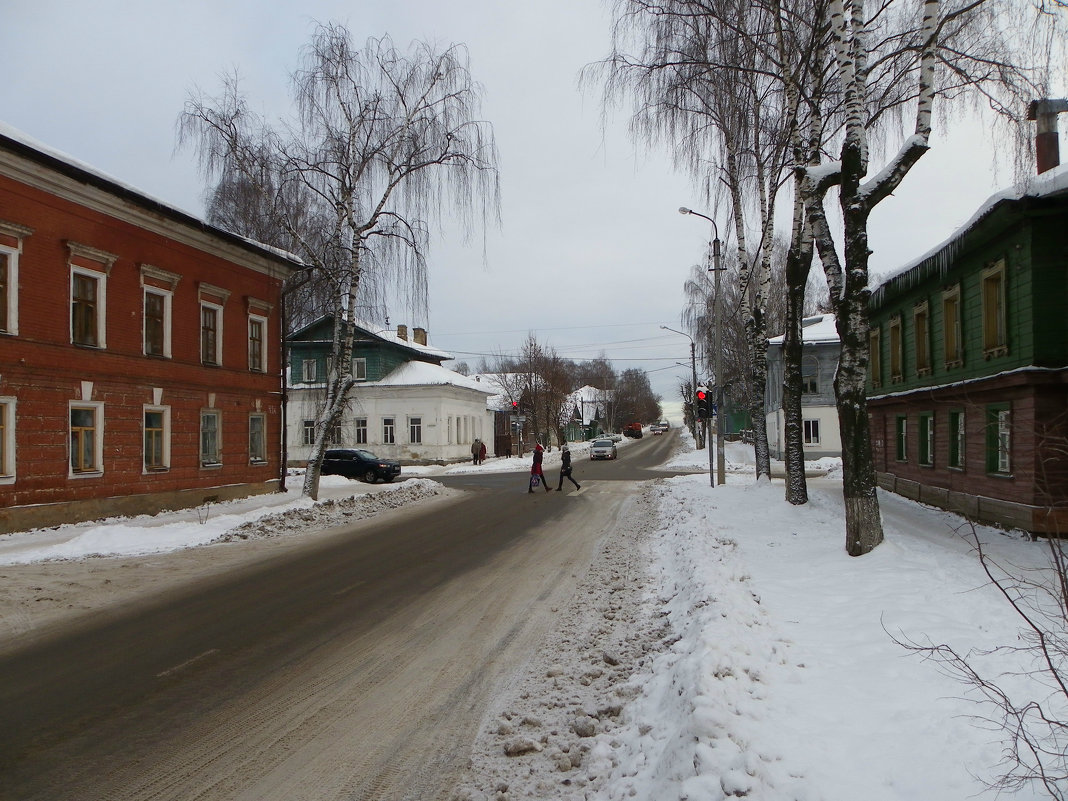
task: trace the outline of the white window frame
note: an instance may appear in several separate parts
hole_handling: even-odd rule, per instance
[[[143,406],[142,419],[142,473],[148,475],[168,471],[171,465],[171,410],[169,406],[151,405],[147,404]],[[144,418],[147,413],[162,413],[162,465],[150,467],[147,463],[147,455],[144,444],[146,432]]]
[[[314,383],[317,379],[317,367],[318,363],[315,358],[302,360],[302,383]]]
[[[103,444],[104,438],[104,406],[103,402],[81,401],[68,401],[67,455],[68,479],[94,478],[102,476],[104,472],[103,458],[104,450]],[[72,464],[70,445],[70,413],[76,409],[83,409],[92,410],[94,417],[94,424],[93,429],[95,433],[93,448],[94,469],[83,471],[75,471]]]
[[[248,317],[248,358],[249,362],[248,369],[253,372],[266,373],[268,370],[268,317],[258,314],[252,314],[250,313]],[[260,351],[259,355],[261,367],[257,368],[252,367],[252,346],[253,342],[252,335],[253,322],[257,322],[261,325]]]
[[[220,409],[208,408],[200,410],[200,419],[198,429],[198,460],[201,468],[215,469],[222,466],[222,417]],[[215,430],[215,461],[206,461],[204,446],[204,421],[206,416],[212,416],[216,419]]]
[[[317,421],[305,419],[302,422],[302,444],[305,446],[311,446],[315,444],[316,422]]]
[[[17,474],[15,441],[16,433],[16,398],[12,396],[0,396],[0,485],[14,484]]]
[[[997,417],[997,459],[998,463],[997,472],[1001,474],[1011,474],[1011,409],[1000,409],[996,411]]]
[[[362,445],[366,446],[368,443],[368,419],[364,417],[362,418],[355,418],[354,422],[355,442],[356,445]]]
[[[821,441],[820,438],[820,419],[803,419],[803,432],[804,444],[809,445],[819,445]]]
[[[223,329],[224,307],[216,303],[201,299],[198,306],[198,313],[197,342],[201,365],[219,367],[223,366]],[[216,316],[215,341],[215,359],[213,363],[204,360],[203,326],[203,311],[206,307],[215,310]]]
[[[142,345],[143,355],[159,358],[172,359],[172,308],[173,292],[158,287],[145,285],[142,301]],[[150,293],[163,298],[163,354],[149,354],[147,348],[147,313],[146,315],[147,297]]]
[[[7,256],[7,296],[6,300],[7,308],[7,327],[0,332],[9,335],[18,335],[18,267],[20,250],[15,248],[0,244],[0,254]]]
[[[355,381],[367,381],[367,362],[366,358],[354,358],[352,361],[351,373],[352,377]]]
[[[415,445],[419,445],[423,444],[422,433],[422,415],[417,416],[411,416],[408,418],[409,438],[409,444]]]
[[[383,436],[382,441],[384,445],[392,445],[396,444],[396,416],[386,416],[382,418],[382,430]]]
[[[72,264],[70,274],[68,315],[69,335],[69,341],[79,347],[106,349],[107,345],[106,329],[107,281],[108,276],[106,272],[82,267]],[[92,344],[80,343],[75,343],[72,308],[74,300],[74,279],[75,275],[91,278],[97,283],[97,297],[95,314],[96,318],[96,343]]]
[[[261,413],[253,413],[249,415],[249,462],[253,465],[260,465],[267,464],[267,418],[265,414]],[[262,453],[257,456],[254,450],[253,443],[253,420],[259,420],[261,424],[261,439],[260,446]]]

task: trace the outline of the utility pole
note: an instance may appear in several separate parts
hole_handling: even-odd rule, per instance
[[[684,215],[694,215],[702,218],[711,223],[713,231],[713,239],[710,243],[710,259],[712,263],[708,269],[714,273],[714,330],[713,335],[714,379],[712,399],[715,407],[713,414],[716,439],[716,483],[721,485],[725,484],[725,462],[723,430],[720,417],[723,386],[722,363],[722,301],[720,287],[720,244],[717,225],[711,217],[681,206],[678,212]]]

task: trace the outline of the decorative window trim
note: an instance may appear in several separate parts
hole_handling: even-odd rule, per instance
[[[1007,305],[1007,271],[1004,259],[999,259],[980,272],[980,300],[982,312],[982,327],[983,353],[986,360],[1006,355],[1008,351]],[[997,318],[995,326],[997,330],[994,334],[996,341],[992,342],[987,339],[990,334],[988,327],[988,281],[994,277],[998,278],[997,288],[996,310]]]
[[[168,359],[172,358],[172,327],[173,291],[158,287],[143,284],[142,307],[142,354],[154,358],[163,358]],[[159,296],[163,299],[163,333],[162,354],[148,354],[148,317],[146,311],[148,294]]]
[[[118,256],[96,248],[67,239],[66,243],[70,255],[68,260],[71,265],[104,272],[106,275],[110,275],[111,270]],[[83,262],[90,262],[100,266],[89,265]]]
[[[166,406],[151,404],[144,404],[142,414],[142,475],[151,475],[164,473],[170,470],[171,464],[171,411],[170,406]],[[162,464],[158,466],[148,466],[147,461],[147,450],[145,446],[145,440],[147,436],[147,432],[144,422],[144,416],[149,413],[162,413],[162,419]]]
[[[16,434],[16,409],[17,399],[12,396],[0,396],[0,485],[7,485],[15,483],[17,476],[17,451],[15,446]]]
[[[75,342],[74,333],[73,314],[68,314],[69,334],[70,343],[78,347],[104,350],[107,346],[106,328],[107,286],[108,272],[85,267],[71,263],[70,268],[69,297],[70,301],[69,308],[73,310],[74,296],[74,279],[76,275],[91,278],[97,283],[97,296],[95,313],[96,321],[96,344],[81,343]]]
[[[201,366],[222,367],[223,361],[224,307],[212,301],[201,299],[198,306],[198,346]],[[203,316],[205,308],[213,309],[215,313],[215,319],[216,325],[215,329],[214,362],[205,360],[204,345],[204,333]]]
[[[265,414],[261,413],[254,413],[249,415],[249,461],[250,465],[258,466],[267,464],[267,419]],[[257,454],[254,447],[253,430],[253,421],[258,419],[261,423],[260,440],[259,446],[263,453]]]
[[[890,372],[890,383],[901,383],[904,379],[904,349],[902,316],[898,314],[890,318],[889,322]]]
[[[960,285],[957,284],[942,291],[942,319],[943,353],[944,366],[948,370],[963,367],[964,361],[963,326]],[[953,333],[956,344],[956,353],[948,353],[947,348],[948,340],[947,336],[946,311],[948,301],[953,301],[956,311],[956,315],[953,324]]]
[[[181,279],[181,275],[147,264],[140,264],[141,283],[142,287],[153,286],[158,289],[174,292]]]
[[[250,312],[248,316],[247,330],[248,342],[248,369],[253,372],[264,373],[268,372],[268,341],[269,319],[261,314]],[[259,355],[260,367],[253,367],[253,345],[252,330],[254,321],[261,325],[261,335],[259,343]]]
[[[924,299],[913,307],[914,357],[918,377],[924,377],[932,374],[930,313],[928,300]],[[920,324],[921,318],[923,322],[922,331]]]
[[[198,297],[201,302],[209,302],[220,307],[225,305],[231,295],[231,291],[202,281],[197,283],[198,291]]]
[[[220,410],[213,408],[202,408],[200,412],[198,431],[198,454],[199,464],[202,469],[217,469],[222,467],[222,416]],[[204,444],[204,421],[206,416],[212,416],[216,419],[215,434],[215,461],[206,459]]]
[[[68,401],[68,422],[67,453],[68,479],[98,478],[104,474],[103,455],[104,425],[103,402],[83,401]],[[70,448],[70,414],[76,409],[87,409],[93,411],[94,421],[93,429],[95,433],[93,448],[94,469],[89,470],[75,471],[72,462],[72,454]]]

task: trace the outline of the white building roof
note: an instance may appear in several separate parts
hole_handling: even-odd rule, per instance
[[[496,390],[461,374],[435,364],[415,361],[410,361],[398,367],[377,382],[367,382],[377,386],[420,386],[449,385],[480,392],[488,396],[495,394]]]
[[[802,322],[802,343],[839,342],[839,336],[836,326],[836,320],[834,314],[825,314],[805,318]],[[785,334],[769,339],[769,345],[784,345]]]

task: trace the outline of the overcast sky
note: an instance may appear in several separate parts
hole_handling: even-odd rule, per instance
[[[426,326],[432,343],[476,367],[481,354],[514,353],[530,331],[564,357],[586,360],[604,352],[619,370],[641,366],[666,402],[677,401],[677,383],[688,375],[689,341],[658,326],[681,328],[682,288],[691,266],[700,262],[710,232],[703,220],[678,214],[681,204],[708,212],[688,177],[676,173],[664,156],[634,150],[623,114],[603,125],[599,93],[579,91],[578,71],[608,54],[608,8],[599,0],[540,0],[536,4],[503,0],[302,0],[298,2],[235,0],[129,1],[5,0],[0,32],[0,120],[172,205],[202,216],[204,186],[189,151],[175,153],[175,122],[192,87],[215,93],[222,73],[238,69],[252,104],[272,116],[288,110],[288,77],[317,20],[346,23],[357,42],[387,33],[402,47],[414,39],[467,44],[474,78],[485,86],[483,116],[493,124],[500,153],[503,227],[489,233],[486,261],[480,240],[468,245],[454,238],[435,242],[430,255],[429,320],[410,319],[406,308],[391,309],[390,322]],[[958,125],[949,137],[941,132],[896,195],[880,205],[871,218],[872,268],[889,270],[922,254],[951,235],[990,194],[1012,181],[1007,167],[995,175],[996,150],[983,129]]]

